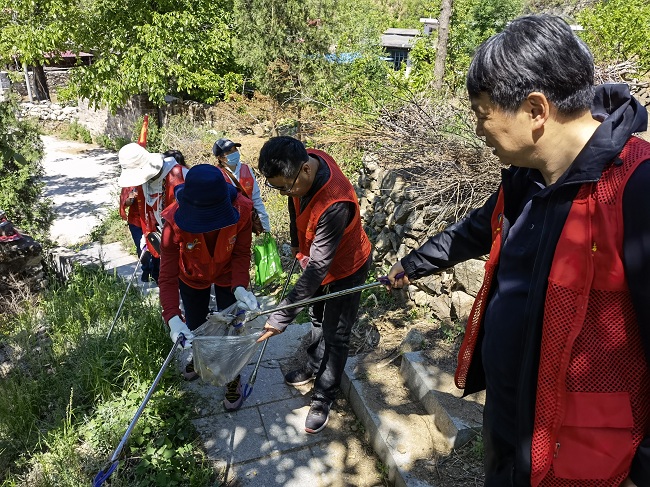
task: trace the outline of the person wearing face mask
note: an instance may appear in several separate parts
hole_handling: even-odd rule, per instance
[[[253,231],[258,235],[262,232],[271,232],[270,220],[262,200],[259,187],[253,172],[249,166],[241,162],[238,147],[242,147],[240,143],[235,143],[231,140],[226,138],[221,138],[214,143],[212,151],[218,162],[218,166],[222,171],[227,182],[240,187],[253,203],[254,211],[257,214],[258,220],[256,224],[256,217],[253,215]],[[233,176],[237,180],[238,184],[233,180]]]

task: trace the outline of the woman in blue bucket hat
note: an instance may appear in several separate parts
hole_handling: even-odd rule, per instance
[[[174,343],[181,332],[186,336],[186,348],[191,346],[192,331],[204,323],[209,312],[210,294],[213,285],[218,309],[224,309],[237,301],[242,308],[251,310],[257,307],[256,297],[247,290],[249,283],[249,270],[251,258],[251,224],[252,202],[226,182],[220,170],[212,165],[203,164],[192,167],[188,172],[184,183],[176,188],[176,202],[163,212],[165,223],[162,235],[159,286],[163,318],[170,328],[170,336]],[[240,381],[238,376],[227,388],[224,406],[229,410],[236,410],[241,406],[242,400]],[[198,377],[193,367],[193,362],[189,362],[183,375],[186,379],[192,380]],[[184,318],[179,306],[179,290],[185,312]]]

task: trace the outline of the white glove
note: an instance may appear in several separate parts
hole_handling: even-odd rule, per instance
[[[248,291],[242,286],[237,286],[234,291],[234,295],[240,307],[250,311],[257,309],[259,307],[256,298],[254,294]]]
[[[185,342],[183,348],[187,349],[191,347],[194,336],[187,326],[185,322],[177,315],[172,318],[167,322],[170,328],[170,338],[175,344],[181,332],[185,337]]]

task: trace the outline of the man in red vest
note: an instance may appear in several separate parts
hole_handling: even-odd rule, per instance
[[[630,94],[627,85],[594,85],[594,62],[588,48],[559,16],[539,15],[518,18],[478,48],[467,74],[467,88],[476,120],[476,131],[505,166],[500,187],[483,205],[394,264],[388,276],[393,288],[489,252],[484,281],[469,318],[459,356],[455,382],[467,395],[486,388],[483,433],[486,487],[535,486],[563,487],[650,486],[650,278],[650,144],[632,135],[647,129],[647,112]]]
[[[170,326],[170,338],[175,342],[181,332],[186,336],[186,347],[191,345],[192,331],[206,321],[213,285],[218,309],[222,310],[238,301],[243,309],[251,310],[257,307],[255,296],[248,291],[251,250],[251,202],[225,181],[219,169],[211,165],[201,164],[191,168],[187,173],[186,182],[176,188],[176,202],[164,210],[162,215],[165,221],[162,237],[159,285],[163,319]],[[240,381],[239,376],[228,385],[224,405],[227,410],[236,410],[241,406],[242,400]],[[198,377],[191,361],[186,368],[184,375],[186,379],[191,380]],[[179,291],[183,303],[184,315],[179,307]]]
[[[227,181],[232,184],[236,184],[232,181],[233,176],[239,183],[241,187],[248,197],[252,200],[254,208],[253,223],[253,230],[257,234],[271,231],[270,220],[261,197],[261,193],[257,181],[253,172],[249,166],[241,162],[239,148],[242,145],[226,138],[221,138],[214,143],[212,151]]]
[[[264,143],[259,156],[259,170],[266,177],[266,185],[287,196],[290,219],[291,245],[295,256],[299,250],[309,260],[293,290],[281,304],[293,303],[313,297],[354,287],[364,283],[371,265],[371,245],[361,225],[359,205],[353,187],[331,156],[320,150],[306,149],[299,140],[289,137],[275,137]],[[348,353],[351,328],[356,320],[361,293],[354,293],[314,304],[310,309],[312,327],[311,342],[307,349],[308,360],[304,367],[286,374],[285,379],[289,385],[300,385],[315,381],[311,404],[305,423],[305,432],[317,433],[327,425],[331,405],[339,388]],[[261,341],[281,332],[293,321],[301,309],[295,308],[274,313],[268,318]]]
[[[138,207],[143,235],[141,247],[151,254],[151,276],[157,283],[160,263],[158,244],[159,236],[163,226],[162,211],[174,201],[174,188],[183,182],[187,169],[179,164],[173,156],[166,157],[162,154],[149,152],[143,147],[137,143],[130,143],[121,148],[118,154],[121,169],[121,173],[117,183],[122,187],[136,186]]]

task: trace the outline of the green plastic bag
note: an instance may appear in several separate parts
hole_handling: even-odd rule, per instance
[[[255,283],[258,287],[266,284],[274,278],[282,275],[283,273],[280,257],[275,240],[270,233],[265,233],[261,243],[257,243],[254,247],[254,260],[256,268],[255,273]]]

